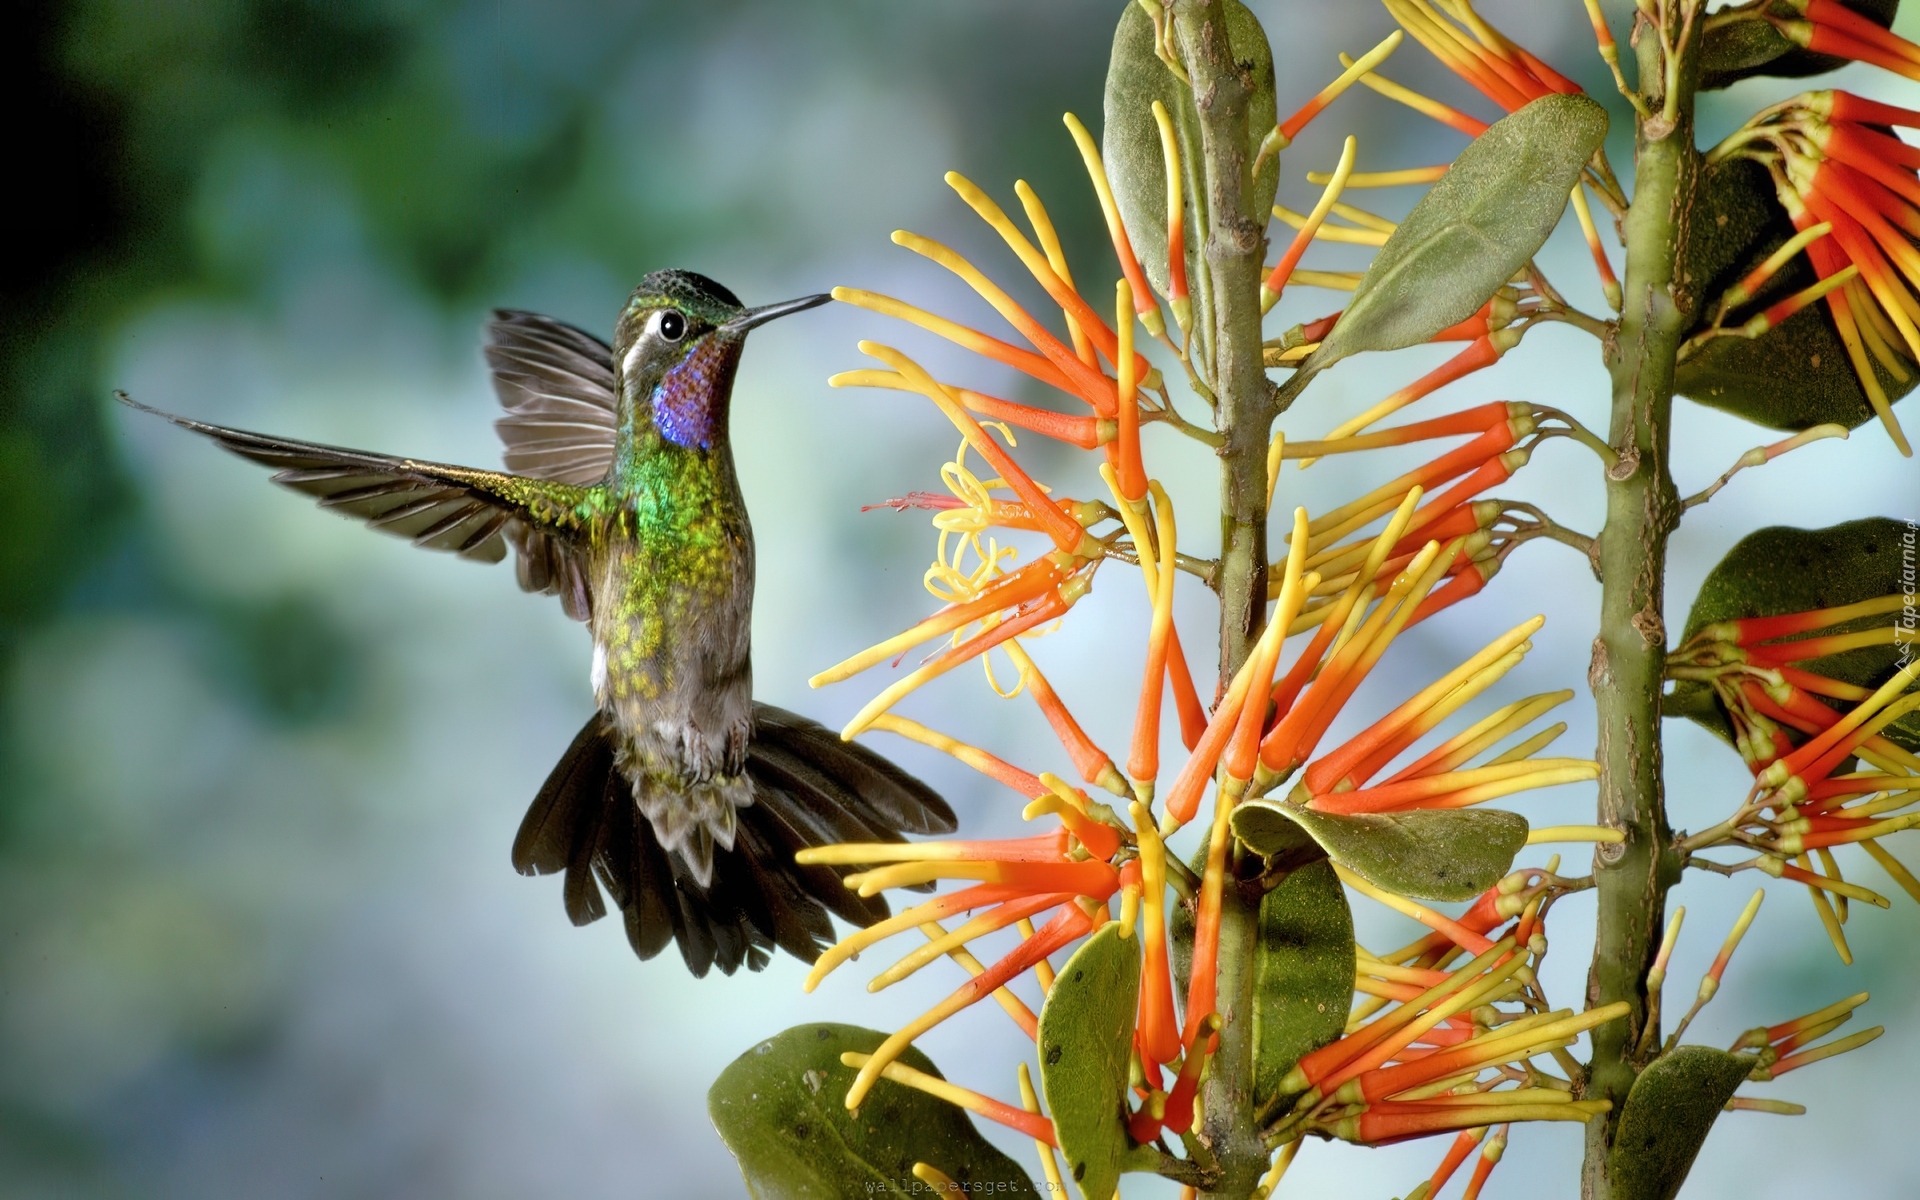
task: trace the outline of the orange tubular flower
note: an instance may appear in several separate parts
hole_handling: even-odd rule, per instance
[[[883,987],[969,939],[1057,906],[1059,913],[1007,955],[885,1041],[862,1068],[847,1096],[848,1107],[855,1108],[884,1070],[916,1037],[992,993],[1054,952],[1092,930],[1104,903],[1120,888],[1120,873],[1109,862],[1121,846],[1120,832],[1088,818],[1079,795],[1054,791],[1031,807],[1060,815],[1063,827],[1056,833],[1006,841],[846,844],[808,848],[797,855],[801,863],[882,864],[846,878],[863,895],[945,879],[977,880],[978,886],[921,905],[868,929],[856,931],[823,955],[809,977],[809,986],[865,947],[906,928],[954,912],[983,907],[989,910],[942,940],[916,950],[877,980]],[[1091,912],[1082,905],[1083,899],[1097,905]],[[1076,848],[1089,857],[1075,859]]]
[[[1444,64],[1507,112],[1512,113],[1533,100],[1553,92],[1576,94],[1582,89],[1526,51],[1516,46],[1475,13],[1469,0],[1458,0],[1450,6],[1466,29],[1439,13],[1428,0],[1386,0],[1387,8],[1394,18]]]
[[[1180,1031],[1175,1014],[1166,933],[1166,847],[1159,837],[1147,807],[1136,800],[1130,812],[1138,832],[1142,884],[1143,964],[1136,1038],[1144,1061],[1155,1067],[1172,1061],[1180,1052]],[[1148,1072],[1150,1080],[1158,1077],[1152,1070]]]
[[[1127,785],[1109,756],[1094,743],[1055,692],[1050,683],[1016,641],[1006,643],[1007,652],[1020,672],[1022,681],[1034,699],[1085,781],[1122,797],[1128,794]]]
[[[1364,413],[1340,425],[1327,435],[1328,442],[1347,438],[1446,385],[1495,363],[1520,340],[1521,331],[1501,328],[1476,338],[1473,343],[1437,368],[1373,406]]]
[[[1427,1182],[1427,1198],[1435,1197],[1458,1169],[1479,1145],[1488,1132],[1487,1126],[1460,1131],[1441,1162]]]
[[[1114,440],[1117,433],[1117,422],[1108,419],[1060,413],[1003,399],[965,388],[947,388],[949,392],[967,409],[991,420],[1002,421],[1084,449],[1094,449]],[[864,386],[916,392],[898,373],[873,370],[856,370],[839,373],[829,378],[829,386]]]
[[[1119,213],[1098,147],[1090,134],[1076,116],[1067,112],[1063,120],[1075,142],[1094,188],[1109,231],[1115,253],[1131,291],[1131,297],[1137,314],[1150,333],[1159,337],[1164,331],[1164,325]]]
[[[1900,383],[1910,379],[1920,356],[1920,253],[1913,245],[1920,232],[1920,151],[1881,131],[1880,126],[1920,127],[1920,113],[1866,100],[1842,91],[1807,93],[1764,111],[1713,150],[1710,158],[1745,157],[1764,163],[1774,179],[1776,196],[1802,235],[1822,225],[1828,232],[1804,247],[1808,259],[1829,290],[1824,297],[1857,379],[1881,422],[1903,453],[1911,452],[1880,380],[1880,372]],[[1841,279],[1850,267],[1858,270],[1858,278]]]
[[[1770,15],[1766,18],[1789,40],[1813,52],[1859,61],[1883,68],[1920,82],[1920,47],[1834,0],[1784,0],[1783,7],[1797,9],[1805,19],[1798,20]]]

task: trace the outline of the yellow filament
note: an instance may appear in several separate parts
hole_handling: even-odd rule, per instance
[[[1359,79],[1363,85],[1386,97],[1444,124],[1450,124],[1454,111],[1450,107],[1385,78],[1376,72],[1370,72]],[[1343,64],[1352,62],[1347,56],[1343,54],[1339,57]]]
[[[1446,674],[1416,694],[1401,706],[1401,711],[1406,714],[1403,723],[1409,722],[1421,712],[1444,700],[1452,692],[1494,668],[1511,653],[1529,643],[1528,639],[1544,625],[1544,616],[1536,615],[1496,638]],[[1409,564],[1408,571],[1414,570],[1413,564]]]
[[[1042,1139],[1034,1139],[1051,1195],[1066,1196],[1067,1192],[1053,1146]],[[1041,1110],[1037,1093],[1033,1085],[1029,1069],[1025,1061],[1016,1064],[1023,1108],[1030,1113],[1038,1114]]]
[[[1916,902],[1920,904],[1920,881],[1898,859],[1872,839],[1867,839],[1859,843],[1862,847]]]
[[[1295,229],[1306,232],[1307,236],[1320,241],[1376,247],[1383,246],[1390,235],[1382,231],[1324,224],[1324,212],[1318,221],[1308,214],[1302,214],[1280,205],[1273,205],[1272,215]],[[1333,206],[1327,203],[1328,211]]]
[[[1037,1020],[1031,1009],[1003,985],[992,993],[994,999],[1023,1030],[1032,1026]],[[968,971],[969,975],[976,977],[984,973],[986,968],[977,958],[964,948],[956,948],[948,951],[948,957]],[[920,927],[922,932],[931,938],[943,936],[945,932],[944,927],[931,920]]]
[[[1396,223],[1356,207],[1343,203],[1332,204],[1332,213],[1364,228],[1391,234],[1398,228]]]
[[[870,863],[944,861],[964,858],[968,851],[965,843],[949,842],[922,842],[918,843],[840,843],[803,848],[795,853],[795,861],[802,865],[853,865]]]
[[[1308,286],[1351,293],[1356,290],[1362,277],[1362,272],[1333,272],[1296,268],[1288,282]]]
[[[956,949],[963,949],[969,941],[1004,927],[1012,922],[989,912],[968,920],[952,932],[935,922],[923,922],[919,928],[929,939],[928,943],[914,949],[869,981],[867,991],[877,992],[911,975],[926,965]]]
[[[1443,177],[1451,164],[1442,164],[1434,166],[1383,172],[1357,172],[1348,177],[1347,186],[1351,188],[1373,188],[1432,183]],[[1313,184],[1325,184],[1331,179],[1331,174],[1320,172],[1307,172],[1306,181]]]
[[[1533,829],[1528,834],[1527,845],[1567,842],[1621,843],[1625,841],[1625,834],[1620,830],[1598,825],[1559,825]]]
[[[1281,464],[1285,457],[1286,439],[1284,431],[1276,429],[1270,442],[1266,459],[1267,475],[1267,502],[1270,510],[1277,483]]]
[[[1491,760],[1487,765],[1497,765],[1529,759],[1535,754],[1549,745],[1565,732],[1568,727],[1565,722],[1560,722],[1537,733]]]
[[[1348,60],[1344,54],[1341,59],[1345,70],[1316,95],[1308,107],[1322,109],[1350,88],[1352,84],[1382,63],[1398,48],[1405,37],[1400,30],[1395,30],[1356,62]],[[1281,148],[1288,144],[1282,141]]]
[[[901,1035],[896,1033],[874,1053],[844,1052],[840,1056],[842,1065],[859,1069],[859,1074],[847,1097],[846,1108],[855,1109],[876,1080],[882,1077],[926,1093],[970,1111],[978,1111],[986,1107],[985,1098],[976,1092],[894,1061],[907,1043],[903,1042],[889,1054],[888,1046]]]
[[[1040,198],[1024,180],[1016,180],[1015,190],[1027,217],[1054,273],[1070,290],[1075,287],[1058,235]],[[1096,365],[1095,351],[1075,318],[1062,310],[1078,357],[1089,366]]]
[[[1469,760],[1546,712],[1572,698],[1573,690],[1565,690],[1528,697],[1499,709],[1437,747],[1423,760],[1414,764],[1423,773],[1452,769]]]

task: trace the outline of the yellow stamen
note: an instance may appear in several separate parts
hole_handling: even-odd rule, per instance
[[[1398,227],[1396,223],[1362,209],[1343,203],[1334,203],[1332,207],[1332,213],[1343,218],[1360,227],[1389,234],[1395,232]]]
[[[1441,164],[1436,166],[1381,172],[1357,172],[1349,176],[1347,183],[1348,188],[1373,188],[1432,183],[1444,176],[1451,164]],[[1306,175],[1307,182],[1314,184],[1326,184],[1332,176],[1328,173],[1310,171]]]
[[[1795,858],[1795,864],[1818,878],[1818,882],[1808,882],[1796,880],[1813,890],[1832,892],[1836,895],[1869,903],[1882,908],[1890,908],[1890,901],[1876,892],[1856,884],[1849,883],[1837,877],[1822,874],[1816,870],[1806,854],[1802,853]],[[1755,862],[1758,869],[1775,878],[1783,878],[1783,860],[1771,855],[1764,855]]]
[[[896,299],[861,289],[837,287],[831,292],[836,300],[909,322],[973,352],[1002,361],[1018,361],[1028,363],[1035,377],[1071,393],[1073,389],[1070,381],[1039,353],[1021,348]]]
[[[1286,440],[1284,431],[1276,429],[1270,442],[1266,461],[1268,486],[1267,488],[1268,506],[1270,510],[1285,452]]]
[[[1895,857],[1871,838],[1859,843],[1916,902],[1920,902],[1920,881]]]
[[[1563,735],[1568,727],[1566,722],[1560,722],[1539,732],[1489,761],[1486,765],[1497,765],[1529,759]]]
[[[1344,642],[1356,613],[1363,612],[1375,591],[1374,577],[1378,574],[1390,550],[1402,537],[1423,494],[1420,488],[1414,487],[1403,497],[1382,532],[1374,539],[1373,548],[1360,570],[1356,572],[1345,593],[1337,601],[1304,611],[1289,628],[1287,636],[1292,637],[1330,621],[1340,622],[1343,631],[1334,646]]]
[[[1354,166],[1357,150],[1357,140],[1350,135],[1345,141],[1336,169],[1310,215],[1302,217],[1276,204],[1272,210],[1274,215],[1294,225],[1301,232],[1273,272],[1261,285],[1260,299],[1262,313],[1270,310],[1282,291],[1303,250],[1304,243],[1321,238],[1331,241],[1349,240],[1343,236],[1347,232],[1334,227],[1323,228],[1324,219],[1336,206]]]
[[[1390,234],[1382,231],[1323,224],[1325,213],[1320,213],[1320,207],[1316,206],[1315,212],[1320,214],[1321,220],[1315,220],[1311,214],[1302,214],[1277,204],[1272,207],[1272,215],[1297,230],[1306,232],[1311,225],[1313,231],[1306,235],[1320,241],[1376,247],[1384,245]],[[1330,212],[1332,206],[1323,193],[1322,201]]]
[[[1567,842],[1585,842],[1618,844],[1625,842],[1625,834],[1618,829],[1595,825],[1558,825],[1529,830],[1527,845]]]
[[[1035,1139],[1035,1144],[1051,1194],[1064,1197],[1068,1194],[1052,1145],[1043,1140]],[[1022,1106],[1028,1112],[1037,1114],[1041,1112],[1038,1095],[1033,1085],[1029,1069],[1025,1062],[1019,1062],[1017,1068]]]
[[[1049,994],[1055,977],[1050,961],[1043,957],[1036,961],[1031,969],[1043,997]],[[1015,926],[1023,940],[1029,940],[1036,936],[1037,931],[1029,918],[1021,918]]]
[[[1065,113],[1063,120],[1075,142],[1096,193],[1118,258],[1125,273],[1135,289],[1135,301],[1140,307],[1140,319],[1153,336],[1164,334],[1164,323],[1142,277],[1109,183],[1097,144],[1077,117],[1071,113]]]
[[[1450,770],[1470,760],[1513,732],[1573,697],[1573,690],[1566,690],[1532,696],[1508,705],[1494,712],[1434,749],[1390,780],[1395,781],[1420,774]]]
[[[1351,292],[1356,291],[1362,276],[1361,272],[1332,272],[1297,268],[1290,277],[1292,283],[1331,290]],[[1303,346],[1294,348],[1298,350],[1307,348]]]
[[[1037,1027],[1037,1018],[1030,1008],[1003,985],[992,993],[994,999],[1024,1031]],[[976,957],[964,948],[948,950],[948,957],[968,971],[969,975],[977,977],[985,972],[986,968]],[[935,922],[929,922],[921,926],[921,931],[931,938],[945,935],[944,927]]]
[[[1302,125],[1311,120],[1367,73],[1382,63],[1398,48],[1404,37],[1402,31],[1396,29],[1357,61],[1349,61],[1343,54],[1342,61],[1345,70],[1301,108],[1300,114],[1309,114]],[[1285,149],[1292,140],[1283,127],[1276,127],[1272,135],[1276,149]]]
[[[1024,180],[1015,180],[1015,191],[1051,268],[1069,290],[1075,287],[1058,235],[1040,198]],[[1095,351],[1086,334],[1072,314],[1062,310],[1078,357],[1089,366],[1096,365]]]
[[[976,1092],[891,1060],[884,1045],[872,1055],[850,1051],[840,1054],[841,1065],[859,1069],[860,1073],[854,1085],[863,1099],[873,1080],[882,1077],[926,1093],[970,1111],[978,1111],[986,1106],[987,1098]],[[859,1107],[853,1090],[849,1090],[847,1108],[852,1109]],[[867,1086],[861,1087],[861,1080],[866,1080]]]
[[[927,944],[914,949],[869,981],[866,989],[871,993],[878,992],[916,972],[923,967],[954,950],[965,952],[964,948],[970,941],[1011,924],[1011,920],[990,911],[967,921],[951,932],[937,922],[924,922],[918,927],[929,939]]]
[[[968,879],[985,882],[994,881],[1002,875],[999,862],[962,862],[915,860],[848,875],[844,880],[846,885],[857,890],[860,896],[869,897],[891,889],[909,887],[942,879]]]

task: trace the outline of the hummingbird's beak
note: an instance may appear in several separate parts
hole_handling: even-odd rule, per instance
[[[717,332],[730,338],[740,338],[752,329],[777,318],[825,304],[832,299],[831,294],[816,294],[788,301],[747,309],[717,328]]]

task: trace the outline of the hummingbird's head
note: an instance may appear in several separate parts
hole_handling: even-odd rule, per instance
[[[616,324],[613,352],[619,374],[623,415],[649,416],[661,435],[680,446],[707,448],[723,436],[732,381],[747,331],[767,321],[827,302],[831,297],[822,294],[755,308],[744,308],[732,292],[711,279],[689,271],[669,269],[649,273],[635,289]]]

